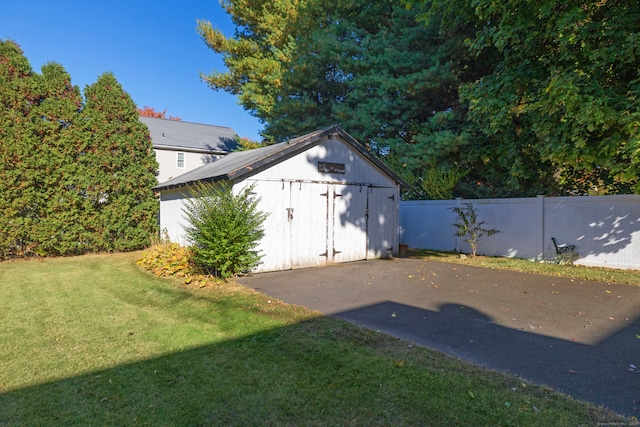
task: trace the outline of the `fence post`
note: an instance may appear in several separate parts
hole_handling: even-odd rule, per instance
[[[540,227],[538,231],[538,235],[540,240],[539,253],[536,257],[536,261],[540,262],[544,261],[545,247],[545,224],[544,220],[545,214],[545,195],[539,195],[537,196],[539,207],[539,214],[540,216],[539,221]]]
[[[456,236],[456,250],[458,253],[462,253],[461,247],[462,245],[462,237],[460,236]],[[457,204],[458,209],[460,209],[462,204],[462,198],[456,198]]]

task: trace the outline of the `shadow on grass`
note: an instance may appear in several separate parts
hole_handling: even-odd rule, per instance
[[[342,319],[370,319],[364,323],[371,329],[359,329],[349,323],[329,318],[319,318],[233,340],[187,349],[153,358],[0,394],[0,426],[25,425],[298,425],[478,425],[509,423],[527,425],[576,424],[575,418],[564,419],[568,412],[582,412],[580,423],[611,420],[594,410],[584,411],[577,402],[559,400],[557,395],[544,389],[520,396],[516,388],[523,386],[522,380],[465,366],[456,372],[450,359],[374,331],[386,331],[401,337],[403,328],[419,329],[427,337],[435,337],[442,331],[455,334],[449,344],[459,356],[496,355],[492,368],[506,369],[515,368],[577,397],[601,403],[623,414],[633,414],[632,399],[637,398],[637,376],[627,371],[623,363],[630,357],[637,357],[639,347],[626,344],[628,331],[621,331],[596,348],[511,330],[491,323],[488,318],[475,310],[455,305],[445,305],[437,312],[390,302],[384,302],[337,314]],[[489,393],[483,389],[487,380],[492,383]]]

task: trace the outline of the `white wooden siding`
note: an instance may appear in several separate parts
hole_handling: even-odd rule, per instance
[[[259,180],[294,180],[301,181],[363,184],[395,187],[396,183],[389,177],[370,163],[367,159],[352,149],[339,138],[329,139],[325,138],[320,144],[278,164],[274,165],[252,177]],[[345,164],[345,174],[323,173],[318,171],[318,161]]]
[[[160,214],[160,228],[162,234],[167,233],[171,241],[184,246],[190,245],[185,233],[188,223],[184,216],[184,209],[185,196],[190,197],[190,194],[186,188],[163,191],[160,196],[161,209]]]

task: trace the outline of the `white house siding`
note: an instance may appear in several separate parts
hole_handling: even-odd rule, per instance
[[[265,234],[258,247],[262,255],[262,261],[255,271],[272,271],[315,266],[331,263],[385,257],[397,251],[399,189],[394,181],[339,139],[324,139],[320,144],[253,175],[233,185],[234,192],[238,192],[250,185],[254,186],[254,194],[260,198],[259,209],[269,214],[264,224]],[[172,241],[188,244],[184,235],[183,189],[161,191],[161,228],[167,230]],[[344,164],[344,174],[318,172],[318,161]]]
[[[579,255],[576,264],[627,269],[640,269],[640,195],[618,195],[614,196],[548,197],[506,199],[427,201],[403,201],[400,205],[400,225],[402,242],[414,248],[469,251],[468,246],[455,236],[455,229],[452,225],[457,218],[450,208],[471,202],[477,210],[479,221],[485,221],[487,227],[499,229],[502,233],[482,239],[478,251],[482,255],[516,257],[539,261],[553,259],[556,253],[550,237],[555,237],[560,244],[574,244]]]
[[[157,162],[158,162],[159,166],[158,182],[162,183],[187,172],[195,169],[205,164],[216,160],[219,156],[207,153],[190,151],[159,149],[154,149]],[[177,168],[177,155],[178,151],[184,153],[184,168]]]
[[[160,213],[160,226],[161,234],[167,233],[170,240],[183,246],[188,246],[189,242],[184,231],[188,224],[184,214],[184,207],[186,198],[191,196],[187,188],[179,188],[160,192],[160,199],[161,208]]]

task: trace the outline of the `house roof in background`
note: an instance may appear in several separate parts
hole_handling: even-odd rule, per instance
[[[403,187],[408,187],[407,183],[383,163],[366,148],[337,125],[335,125],[280,143],[255,149],[230,153],[217,161],[205,165],[158,185],[154,189],[159,191],[191,185],[197,182],[212,182],[224,180],[237,181],[254,174],[294,156],[320,143],[323,137],[337,134],[348,144],[371,162],[383,172]]]
[[[149,129],[154,148],[181,151],[187,151],[204,152],[214,154],[225,154],[237,149],[237,144],[235,140],[236,133],[231,127],[226,127],[155,118],[140,116],[140,121],[147,125]]]

